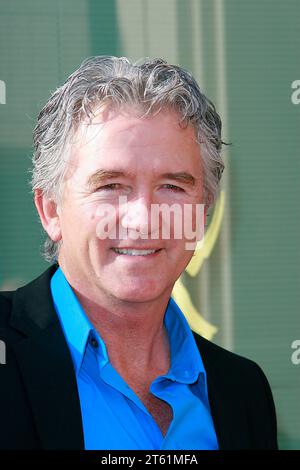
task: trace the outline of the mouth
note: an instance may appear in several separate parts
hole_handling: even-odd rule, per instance
[[[112,249],[116,254],[130,256],[135,256],[150,257],[154,256],[162,250],[163,249],[138,249],[120,248],[112,248]]]

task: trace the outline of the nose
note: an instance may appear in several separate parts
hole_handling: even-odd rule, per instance
[[[122,231],[125,231],[128,237],[134,239],[141,238],[145,239],[150,238],[155,238],[154,234],[157,232],[158,234],[158,228],[154,222],[151,218],[151,212],[152,202],[151,197],[143,195],[137,197],[133,200],[125,202],[120,209],[120,223]]]

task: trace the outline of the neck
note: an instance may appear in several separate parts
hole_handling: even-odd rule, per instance
[[[111,364],[118,370],[129,371],[142,374],[151,371],[163,374],[168,371],[170,364],[170,356],[168,335],[163,322],[165,313],[170,296],[171,290],[158,298],[147,302],[130,302],[112,298],[107,299],[98,292],[94,292],[86,286],[82,287],[80,283],[64,272],[78,299],[87,316],[105,343]]]

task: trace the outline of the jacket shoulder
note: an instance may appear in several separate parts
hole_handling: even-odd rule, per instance
[[[232,360],[242,360],[242,362],[245,358],[247,362],[248,360],[246,358],[228,350],[207,339],[197,333],[193,331],[194,332],[192,332],[198,347],[200,349],[206,353],[208,353],[212,355],[214,359],[220,358],[231,361]]]
[[[223,378],[224,382],[227,381],[238,386],[251,387],[255,381],[263,385],[269,395],[271,393],[270,386],[265,374],[260,366],[255,361],[228,350],[212,342],[193,332],[198,348],[205,366],[213,367],[215,374],[220,374]]]
[[[3,328],[7,326],[10,316],[12,308],[12,303],[13,299],[14,291],[8,292],[3,292],[0,292],[0,328]]]
[[[34,323],[40,326],[44,326],[53,320],[54,314],[50,289],[50,284],[51,278],[57,268],[57,264],[51,266],[44,272],[36,278],[25,285],[13,291],[4,291],[0,292],[0,328],[5,328],[10,326],[10,319],[17,320],[17,323],[24,323],[24,321]]]

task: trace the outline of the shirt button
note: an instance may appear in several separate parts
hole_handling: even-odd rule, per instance
[[[98,341],[94,338],[93,337],[90,339],[90,343],[92,347],[96,349],[97,347],[98,349],[99,344],[98,346]]]

